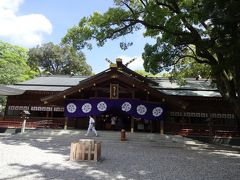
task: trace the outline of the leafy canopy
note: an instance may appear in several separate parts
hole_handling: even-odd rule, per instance
[[[32,78],[37,73],[33,71],[32,71],[28,65],[27,63],[28,53],[27,55],[28,50],[18,46],[12,45],[8,43],[1,41],[0,42],[0,84],[12,84],[26,80]]]
[[[211,77],[215,79],[219,90],[221,94],[233,107],[240,120],[240,63],[239,59],[240,55],[240,15],[239,11],[240,7],[240,0],[144,0],[115,0],[115,7],[111,8],[103,14],[95,13],[89,17],[86,17],[80,20],[79,24],[71,28],[63,39],[63,42],[71,45],[78,50],[85,47],[91,48],[91,40],[95,39],[100,47],[108,40],[113,40],[121,36],[133,33],[138,30],[144,30],[144,36],[152,37],[156,42],[152,44],[146,44],[142,56],[144,60],[144,66],[146,71],[153,73],[173,70],[172,66],[177,64],[187,57],[197,63],[204,64],[209,67]],[[120,47],[125,49],[133,43],[122,42]]]
[[[28,60],[29,64],[32,68],[40,73],[44,73],[59,74],[65,74],[86,75],[91,75],[91,71],[92,71],[91,67],[86,63],[86,60],[84,54],[80,52],[78,52],[74,49],[69,46],[64,46],[54,45],[54,44],[50,42],[48,43],[41,45],[43,46],[38,46],[29,50],[29,58]]]
[[[12,45],[8,43],[1,41],[0,42],[0,84],[4,84],[7,85],[12,84],[23,81],[33,78],[36,73],[36,72],[32,71],[28,65],[27,64],[27,60],[28,56],[27,54],[28,50],[18,46]],[[0,96],[0,117],[1,115],[1,110],[2,112],[6,103],[6,97]]]
[[[148,77],[159,77],[162,75],[158,74],[155,74],[155,75],[147,72],[143,70],[135,70],[135,72],[143,76]]]

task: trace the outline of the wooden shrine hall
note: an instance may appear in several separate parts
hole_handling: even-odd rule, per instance
[[[30,114],[26,126],[29,128],[54,128],[77,129],[87,129],[88,123],[89,115],[94,116],[96,120],[96,129],[100,130],[115,130],[124,129],[131,132],[153,132],[185,135],[190,136],[198,135],[203,136],[216,135],[226,135],[237,136],[239,131],[238,123],[231,108],[222,98],[217,88],[213,86],[210,80],[190,78],[186,80],[186,85],[182,86],[178,85],[174,80],[165,78],[155,78],[145,77],[133,71],[123,64],[121,59],[117,59],[115,63],[111,63],[109,68],[104,71],[92,76],[67,76],[63,75],[41,76],[34,79],[13,85],[0,87],[0,95],[8,96],[7,100],[7,104],[3,119],[0,124],[0,127],[16,127],[21,125],[21,121],[20,112],[29,110]],[[116,123],[114,129],[111,127],[111,118],[116,116]]]

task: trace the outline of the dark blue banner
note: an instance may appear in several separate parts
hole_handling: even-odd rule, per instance
[[[156,103],[152,103],[139,100],[129,99],[108,99],[98,98],[100,99],[96,99],[72,100],[66,100],[65,103],[65,107],[64,109],[66,118],[67,117],[85,117],[91,115],[96,116],[109,111],[110,114],[112,109],[116,109],[119,111],[125,112],[126,113],[137,118],[139,118],[151,120],[161,120],[163,116],[164,112],[163,108],[160,104]]]

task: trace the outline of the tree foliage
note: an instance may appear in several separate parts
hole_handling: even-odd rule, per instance
[[[28,56],[27,54],[28,50],[18,46],[12,45],[8,43],[1,41],[0,42],[0,84],[8,85],[23,81],[29,79],[33,78],[36,73],[36,72],[32,71],[28,65],[27,64],[27,60]],[[6,97],[0,96],[0,104],[1,108],[0,109],[0,113],[3,112],[4,107],[6,103]]]
[[[159,77],[162,75],[158,74],[152,74],[143,70],[136,70],[134,71],[141,75],[147,77]]]
[[[28,61],[30,66],[35,70],[36,70],[40,73],[44,73],[59,74],[65,74],[86,75],[91,75],[91,71],[92,71],[91,67],[86,63],[86,60],[84,54],[80,52],[78,52],[74,49],[69,46],[65,46],[55,45],[54,44],[50,42],[30,49],[29,52],[29,57]]]
[[[170,73],[169,76],[180,79],[183,78],[194,78],[199,77],[199,76],[203,78],[208,79],[211,77],[211,71],[210,66],[206,64],[202,64],[198,63],[190,58],[184,58],[184,59],[173,66],[173,68]]]
[[[240,60],[239,62],[240,53],[239,49],[240,45],[240,0],[172,0],[115,0],[115,7],[111,8],[104,14],[96,13],[89,17],[86,17],[80,20],[79,24],[71,28],[63,39],[64,43],[70,44],[78,50],[85,47],[91,48],[91,40],[94,38],[99,46],[103,46],[108,39],[112,40],[124,35],[134,33],[135,31],[145,28],[144,36],[148,36],[155,39],[155,44],[146,44],[143,55],[145,71],[156,73],[165,70],[170,71],[173,65],[178,63],[185,58],[190,58],[195,62],[209,66],[211,71],[211,77],[215,79],[219,90],[221,94],[232,106],[236,114],[240,120]],[[122,42],[120,46],[124,49],[131,45],[131,42],[127,43]]]
[[[31,70],[27,63],[27,57],[28,59],[27,51],[28,50],[21,47],[12,45],[8,43],[1,41],[0,42],[0,84],[12,84],[26,80],[32,78],[35,74],[35,72]]]

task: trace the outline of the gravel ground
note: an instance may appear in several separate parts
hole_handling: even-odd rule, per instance
[[[70,146],[71,142],[77,140],[76,137],[60,137],[38,138],[16,138],[16,136],[5,137],[0,139],[0,179],[3,180],[35,179],[44,180],[48,179],[67,180],[79,179],[80,180],[93,180],[97,179],[112,180],[124,179],[141,180],[172,180],[176,179],[181,180],[201,180],[205,179],[216,180],[240,180],[240,156],[239,152],[213,148],[207,149],[198,149],[196,146],[194,151],[188,147],[172,146],[162,146],[158,143],[141,142],[137,143],[124,142],[102,141],[102,157],[100,162],[86,162],[88,161],[77,162],[69,161]]]

